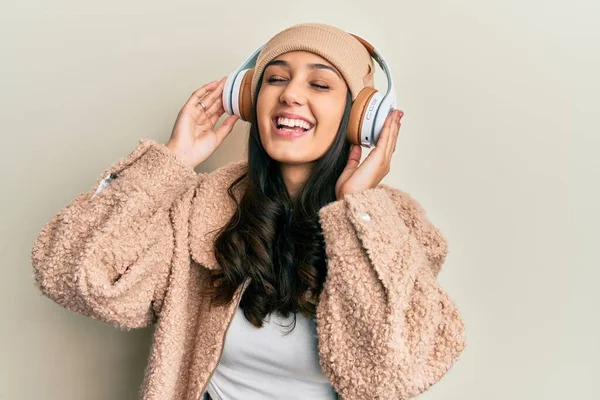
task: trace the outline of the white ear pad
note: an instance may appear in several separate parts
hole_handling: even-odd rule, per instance
[[[235,78],[238,75],[236,70],[228,75],[223,89],[222,98],[223,107],[226,113],[230,115],[233,115],[232,97],[235,92],[234,90]]]
[[[381,103],[378,108],[376,114],[374,118],[373,137],[373,144],[377,143],[386,119],[391,111],[396,107],[396,98],[395,93],[391,92],[390,95],[383,98]]]

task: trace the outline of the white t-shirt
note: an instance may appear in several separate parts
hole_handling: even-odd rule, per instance
[[[239,306],[226,334],[222,357],[208,385],[206,390],[214,400],[282,400],[330,400],[337,399],[337,394],[325,376],[319,364],[318,345],[315,321],[297,313],[296,327],[291,333],[287,333],[291,328],[294,317],[291,313],[287,320],[276,313],[268,314],[262,328],[257,328],[246,319],[242,310]]]

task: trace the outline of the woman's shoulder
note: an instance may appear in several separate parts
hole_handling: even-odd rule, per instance
[[[192,259],[210,269],[214,269],[218,267],[213,251],[212,246],[219,229],[227,223],[236,210],[236,202],[229,196],[228,189],[235,180],[247,171],[247,160],[240,160],[225,164],[209,172],[201,173],[205,176],[200,179],[191,202],[189,218],[189,228],[190,250]],[[239,202],[244,191],[244,185],[236,185],[232,191]]]
[[[234,174],[234,175],[243,173],[247,171],[247,159],[240,159],[242,160],[232,161],[214,169],[210,174],[221,175],[229,175]]]
[[[247,172],[247,160],[243,159],[241,160],[233,161],[217,167],[207,172],[200,172],[198,175],[197,185],[195,195],[196,198],[202,198],[203,201],[219,202],[221,197],[228,197],[227,192],[228,188],[241,176]]]

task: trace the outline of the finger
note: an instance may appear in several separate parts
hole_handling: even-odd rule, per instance
[[[393,142],[393,146],[392,155],[395,151],[398,140],[399,135],[399,131],[401,127],[401,121],[403,114],[402,110],[398,121],[398,125],[397,129],[395,133],[395,138]]]
[[[212,95],[219,91],[219,87],[221,87],[221,94],[223,85],[224,87],[225,77],[218,81],[217,82],[217,86],[211,91],[201,99],[201,101],[197,103],[194,108],[194,113],[196,122],[200,125],[208,123],[211,124],[211,130],[219,119],[223,112],[218,111],[219,107],[223,105],[219,94],[219,101],[210,101]],[[200,102],[204,105],[205,109],[200,105]]]
[[[362,149],[360,145],[354,145],[349,153],[347,164],[342,172],[341,177],[345,174],[350,174],[357,169],[360,163]]]
[[[394,138],[392,147],[391,156],[393,156],[393,154],[395,151],[398,138],[399,135],[397,133],[393,136],[396,138]],[[398,131],[399,131],[401,124],[398,124]]]
[[[220,102],[219,103],[219,108],[217,112],[217,113],[219,117],[223,115],[225,112],[224,106],[222,101]]]
[[[228,135],[232,130],[235,124],[235,122],[240,118],[236,115],[230,115],[225,119],[223,123],[215,132],[216,135],[218,140],[218,143],[221,143]]]
[[[216,87],[202,98],[201,101],[203,103],[207,110],[215,103],[217,99],[221,102],[221,98],[225,82],[225,78],[222,78],[218,83]],[[199,108],[201,106],[198,104]]]
[[[393,134],[395,127],[396,129],[398,111],[394,110],[390,116],[390,123],[388,127],[387,136],[386,151],[389,150],[391,143],[393,139]]]
[[[362,150],[362,146],[354,144],[356,145],[353,145],[351,151],[349,152],[348,161],[346,168],[354,166],[357,167],[360,162]]]
[[[215,101],[209,106],[205,103],[204,102],[204,99],[203,102],[205,105],[207,108],[205,112],[210,117],[212,122],[214,116],[216,115],[220,107],[222,106],[222,102],[216,101]],[[218,115],[217,118],[218,120]]]
[[[362,147],[359,145],[353,145],[350,152],[349,151],[348,159],[347,163],[344,169],[338,178],[338,182],[339,181],[343,182],[349,179],[358,168],[361,159]]]
[[[395,110],[392,110],[387,116],[381,131],[380,136],[376,145],[378,152],[382,154],[383,157],[388,157],[388,152],[390,140],[390,133],[393,126],[395,115]]]
[[[211,120],[208,114],[200,107],[190,106],[192,108],[188,108],[192,111],[190,113],[194,121],[197,125],[207,125],[211,123]]]
[[[214,90],[218,85],[219,81],[213,81],[206,84],[192,93],[192,94],[186,103],[186,106],[195,107],[199,102],[209,91]]]
[[[386,159],[391,162],[391,158],[393,153],[394,145],[397,136],[396,134],[398,130],[400,110],[394,110],[393,117],[389,128],[388,137],[387,135],[388,140],[386,148],[385,147]]]
[[[223,107],[222,102],[215,102],[211,108],[211,110],[210,119],[213,125],[214,126],[220,118],[225,112]]]
[[[393,109],[388,115],[385,120],[380,135],[376,144],[376,147],[380,147],[382,150],[387,145],[388,135],[390,126],[393,120],[394,113]]]

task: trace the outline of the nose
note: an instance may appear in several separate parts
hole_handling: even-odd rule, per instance
[[[280,101],[285,104],[289,106],[296,105],[303,105],[306,101],[306,97],[302,89],[300,84],[290,80],[284,89],[280,96]]]

